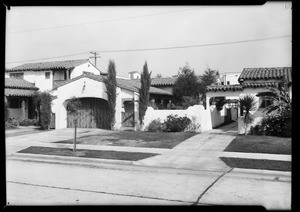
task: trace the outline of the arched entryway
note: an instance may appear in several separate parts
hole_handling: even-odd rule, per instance
[[[108,103],[106,100],[98,98],[79,98],[79,99],[81,103],[81,107],[79,110],[78,123],[77,127],[80,128],[95,128],[108,129],[110,128],[109,117],[108,107]],[[71,115],[67,113],[67,127],[69,128],[73,128],[74,126],[73,119],[75,118]]]

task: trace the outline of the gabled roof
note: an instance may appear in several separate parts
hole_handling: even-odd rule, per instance
[[[261,80],[280,79],[286,79],[290,84],[292,81],[292,68],[290,67],[274,67],[270,68],[244,68],[241,74],[238,79],[238,80],[240,83],[246,80]]]
[[[34,85],[34,84],[27,81],[23,79],[7,78],[5,78],[5,88],[10,88],[15,89],[19,88],[19,89],[36,90],[40,89],[38,88]]]
[[[132,80],[129,80],[117,78],[117,86],[121,88],[129,90],[135,92],[139,92],[140,86],[141,88],[140,82]],[[104,82],[105,76],[92,74],[93,73],[84,73],[84,74],[69,80],[54,88],[55,89],[62,86],[82,78],[86,77],[100,82]],[[153,94],[172,95],[170,92],[153,87],[150,87],[150,88],[149,92]]]
[[[80,60],[73,60],[57,61],[47,62],[29,63],[23,64],[19,66],[11,68],[12,69],[7,69],[6,72],[25,71],[33,70],[34,71],[42,70],[57,69],[66,69],[73,68],[75,67],[83,64],[89,62],[89,60],[87,59],[82,59]]]
[[[5,96],[24,96],[26,97],[33,96],[38,89],[38,88],[34,86],[34,84],[22,79],[6,78],[5,79]]]

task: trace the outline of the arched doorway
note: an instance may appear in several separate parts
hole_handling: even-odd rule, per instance
[[[80,128],[93,128],[110,129],[109,116],[108,107],[108,103],[106,100],[98,98],[79,98],[79,99],[81,103],[81,107],[79,110],[78,123],[77,127]],[[74,126],[73,119],[75,118],[71,115],[67,113],[67,127],[69,128],[73,128]]]

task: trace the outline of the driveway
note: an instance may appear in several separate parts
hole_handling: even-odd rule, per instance
[[[135,165],[153,166],[162,167],[168,167],[184,169],[195,170],[225,171],[225,172],[230,170],[230,168],[218,158],[223,151],[237,135],[237,123],[232,123],[230,124],[218,129],[215,129],[198,134],[186,140],[175,147],[168,152],[162,155],[157,156],[134,162]]]

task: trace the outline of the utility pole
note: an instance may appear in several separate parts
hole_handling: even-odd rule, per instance
[[[95,62],[95,67],[97,68],[96,64],[97,60],[97,58],[100,58],[100,56],[96,56],[100,54],[96,52],[92,52],[92,51],[89,53],[95,55],[91,57],[88,58],[94,58]]]

